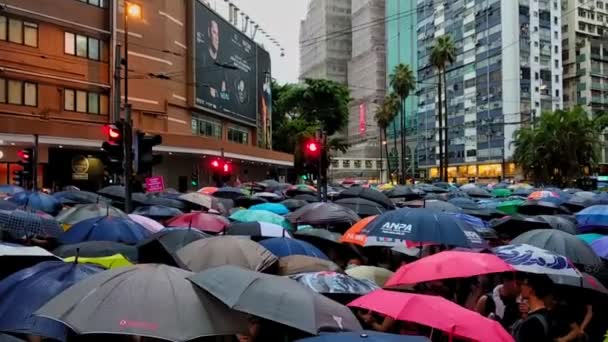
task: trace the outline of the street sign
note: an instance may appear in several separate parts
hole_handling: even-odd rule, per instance
[[[165,190],[164,182],[164,178],[161,176],[155,176],[151,177],[145,178],[146,190],[149,193],[157,192],[161,192]]]

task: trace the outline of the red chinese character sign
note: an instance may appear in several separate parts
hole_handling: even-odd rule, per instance
[[[145,178],[146,190],[149,193],[157,192],[161,192],[165,190],[164,182],[164,178],[161,176],[155,176],[151,177]]]
[[[366,107],[365,103],[361,103],[359,106],[359,135],[364,136],[366,132]]]

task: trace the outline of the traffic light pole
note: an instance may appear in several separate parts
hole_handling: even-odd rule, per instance
[[[127,214],[131,213],[133,209],[132,200],[132,185],[133,163],[132,146],[133,138],[133,134],[131,112],[131,107],[128,96],[128,37],[128,17],[126,3],[125,1],[124,12],[124,42],[125,46],[124,57],[124,101],[125,117],[124,134],[123,136],[125,149],[124,156],[124,165],[125,199],[125,211]]]
[[[36,192],[37,190],[37,177],[38,161],[39,139],[39,135],[35,133],[34,138],[34,144],[32,160],[32,191]]]

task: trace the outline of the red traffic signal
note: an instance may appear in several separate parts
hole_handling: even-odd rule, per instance
[[[318,151],[319,147],[316,142],[309,142],[307,145],[307,150],[312,153],[316,153]]]
[[[223,168],[222,167],[224,174],[228,174],[230,173],[232,168],[230,164],[225,162],[224,161]]]
[[[320,143],[316,140],[310,140],[305,143],[305,154],[309,156],[310,157],[314,157],[319,156],[322,148]]]
[[[111,144],[120,144],[120,143],[122,139],[122,133],[120,129],[115,125],[111,124],[108,124],[103,126],[103,132],[107,139]]]
[[[24,162],[29,162],[31,158],[31,154],[30,151],[26,150],[21,150],[17,152],[18,157]]]
[[[216,169],[220,167],[220,163],[219,160],[214,160],[211,162],[211,166]]]

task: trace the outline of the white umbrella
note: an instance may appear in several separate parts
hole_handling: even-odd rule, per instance
[[[523,272],[539,274],[576,277],[581,279],[582,275],[580,273],[566,257],[537,247],[525,244],[509,245],[498,247],[493,250],[496,255],[519,271]]]
[[[147,217],[135,214],[128,214],[129,218],[143,226],[146,230],[150,231],[153,234],[158,232],[165,228],[165,227],[156,221]]]

